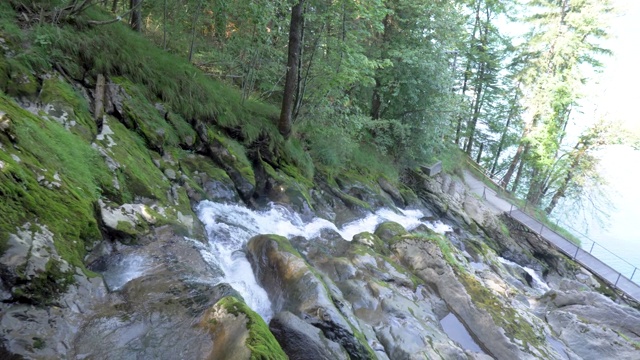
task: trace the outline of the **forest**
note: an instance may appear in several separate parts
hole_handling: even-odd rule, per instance
[[[598,149],[610,144],[630,143],[631,135],[612,119],[594,118],[580,112],[584,86],[594,79],[610,51],[601,45],[608,36],[607,27],[616,11],[609,0],[532,0],[528,1],[466,0],[380,0],[370,1],[332,0],[270,1],[191,0],[155,1],[82,0],[8,1],[21,11],[25,25],[32,26],[37,40],[64,72],[69,50],[75,54],[92,51],[91,39],[66,39],[58,27],[70,23],[86,27],[87,31],[100,32],[117,20],[126,23],[168,53],[185,58],[209,78],[238,87],[240,107],[250,103],[266,108],[268,121],[276,123],[283,140],[304,151],[297,163],[313,163],[306,166],[309,177],[317,168],[332,174],[347,169],[381,173],[393,179],[404,176],[407,169],[440,159],[449,167],[461,161],[451,150],[458,148],[482,166],[501,186],[550,214],[562,199],[596,198],[601,180],[596,170]],[[274,134],[260,125],[252,125],[205,104],[207,96],[200,94],[190,106],[192,115],[213,114],[221,125],[237,128],[239,141],[253,145]],[[93,66],[108,75],[118,75],[130,71],[106,60]],[[162,99],[177,96],[166,88],[156,89]],[[144,61],[156,62],[165,61],[149,53]],[[131,56],[140,49],[131,49]]]

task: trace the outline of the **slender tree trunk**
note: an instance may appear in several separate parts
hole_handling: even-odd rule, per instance
[[[484,143],[480,143],[480,146],[476,160],[476,163],[479,164],[480,164],[482,154],[484,147]]]
[[[166,50],[167,48],[167,0],[164,0],[163,13],[163,50]]]
[[[574,147],[574,151],[577,151],[577,154],[574,158],[561,184],[553,195],[549,204],[545,209],[545,213],[549,214],[553,211],[560,199],[564,197],[567,190],[577,171],[583,157],[587,152],[588,148],[587,144],[580,149],[580,142]]]
[[[515,110],[516,106],[514,104],[516,104],[518,100],[518,93],[516,92],[512,101],[512,106],[511,107],[507,118],[507,122],[501,136],[498,148],[494,158],[493,164],[491,168],[490,173],[493,175],[495,172],[498,164],[499,158],[503,149],[507,134],[512,120],[515,115]]]
[[[476,126],[479,116],[482,104],[483,88],[483,80],[485,68],[485,64],[481,63],[478,75],[478,79],[476,89],[476,95],[472,118],[468,126],[467,133],[468,141],[466,149],[466,153],[470,155],[473,147],[475,131]]]
[[[114,13],[116,13],[118,5],[119,0],[113,0],[111,10]]]
[[[381,116],[381,112],[382,102],[381,100],[382,82],[379,76],[375,76],[375,85],[373,90],[370,115],[372,119],[379,119]],[[387,14],[383,21],[383,29],[382,42],[381,47],[385,46],[389,36],[390,28],[391,15]]]
[[[140,2],[141,4],[142,0],[130,0],[130,6],[132,10],[131,14],[130,23],[132,30],[139,32],[142,30],[142,16]]]
[[[292,124],[291,120],[294,103],[294,98],[298,81],[298,68],[300,52],[303,21],[303,14],[304,0],[299,0],[298,4],[292,6],[289,36],[287,68],[282,106],[278,127],[279,131],[286,140],[290,136]]]
[[[192,24],[192,30],[188,60],[191,64],[193,55],[194,50],[194,46],[196,34],[197,25],[200,15],[203,0],[200,0],[197,7]]]
[[[469,41],[469,45],[470,49],[475,45],[476,34],[480,25],[480,15],[481,1],[478,0],[476,4],[476,13],[474,25],[472,33]],[[468,82],[470,78],[472,64],[471,53],[469,49],[467,63],[465,69],[462,89],[461,94],[464,99],[468,86]],[[459,115],[456,130],[455,144],[459,146],[460,138],[462,127],[463,117]]]
[[[521,154],[520,155],[520,160],[517,173],[511,189],[511,192],[515,193],[517,190],[519,186],[525,166],[526,159],[529,151],[529,144],[525,145],[523,150]]]

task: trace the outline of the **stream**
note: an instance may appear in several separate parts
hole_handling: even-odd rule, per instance
[[[271,204],[267,210],[261,211],[251,210],[243,206],[204,201],[198,205],[197,212],[206,229],[209,241],[208,246],[200,247],[200,252],[205,260],[223,271],[224,275],[217,279],[218,283],[228,283],[243,297],[248,306],[261,315],[267,324],[273,315],[271,303],[265,291],[257,282],[250,264],[244,252],[244,248],[249,239],[260,234],[275,234],[286,237],[303,236],[309,239],[319,235],[322,230],[328,229],[336,231],[347,241],[351,241],[354,235],[363,232],[374,232],[377,225],[385,221],[394,221],[411,230],[422,224],[439,233],[451,231],[450,227],[440,222],[421,221],[424,215],[420,210],[401,210],[397,213],[389,209],[381,209],[361,219],[346,224],[339,228],[328,220],[316,218],[308,222],[303,221],[299,215],[280,205]]]

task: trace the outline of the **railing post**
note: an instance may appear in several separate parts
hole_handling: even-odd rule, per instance
[[[617,284],[621,276],[621,273],[619,273],[618,277],[614,285],[616,288],[617,286]]]
[[[591,254],[595,244],[595,241],[592,241],[592,245],[589,252]]]
[[[513,207],[515,205],[511,204],[510,211],[509,210],[509,215],[513,214],[512,213]]]
[[[544,226],[545,225],[541,223],[541,228],[539,234],[542,235],[543,230]]]
[[[577,255],[580,249],[580,247],[576,246],[576,251],[574,255],[574,261],[577,257]]]
[[[486,200],[486,186],[484,186],[483,189],[483,199]]]
[[[637,268],[638,267],[634,268],[634,270],[630,278],[630,280],[632,280],[634,275],[635,275],[635,273],[637,269]]]

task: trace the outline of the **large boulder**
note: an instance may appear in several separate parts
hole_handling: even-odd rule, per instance
[[[295,360],[346,360],[350,357],[340,345],[327,339],[321,331],[288,311],[284,311],[279,313],[270,321],[269,328],[290,359]]]
[[[343,315],[336,307],[324,283],[309,266],[286,238],[274,235],[260,235],[250,239],[247,245],[248,258],[251,263],[259,283],[265,288],[272,302],[274,312],[289,311],[322,331],[326,338],[341,345],[348,353],[352,359],[368,359],[375,358],[373,351],[366,343],[357,329]]]
[[[228,296],[217,302],[214,307],[206,312],[200,323],[202,327],[209,329],[213,342],[213,349],[207,358],[213,360],[224,360],[228,359],[241,360],[259,359],[270,360],[284,360],[288,358],[261,317],[249,308],[245,303],[233,296]]]
[[[214,285],[221,272],[203,259],[198,249],[202,244],[197,240],[191,240],[177,234],[171,226],[162,226],[151,230],[149,234],[138,239],[139,246],[127,246],[116,243],[95,248],[89,268],[103,275],[108,287],[112,292],[112,299],[95,306],[85,316],[85,320],[66,357],[117,358],[169,359],[184,358],[207,358],[213,352],[214,342],[209,328],[192,326],[206,319],[206,313],[223,297],[237,293],[225,283]]]

